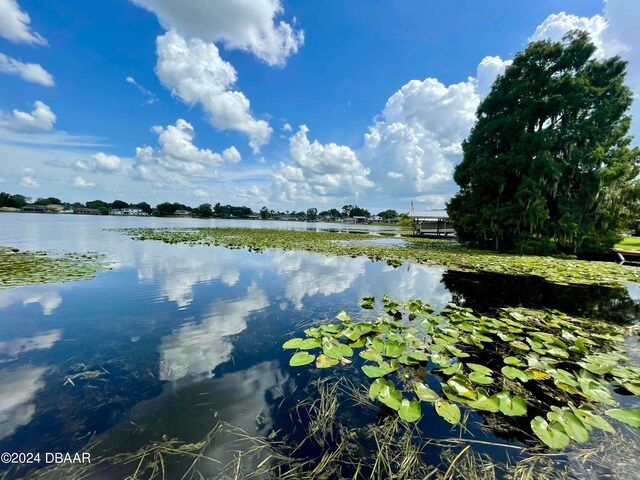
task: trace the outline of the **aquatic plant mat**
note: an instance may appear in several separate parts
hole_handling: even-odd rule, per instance
[[[637,365],[637,326],[623,326],[572,317],[558,312],[505,307],[489,317],[452,304],[436,314],[433,308],[419,300],[398,302],[385,296],[381,302],[365,296],[359,320],[340,310],[334,320],[314,322],[284,342],[291,366],[309,370],[310,380],[287,392],[271,414],[280,419],[265,439],[221,421],[198,442],[186,442],[164,436],[127,453],[107,454],[97,439],[81,451],[92,451],[92,464],[61,465],[26,474],[13,470],[3,478],[58,479],[126,478],[131,479],[390,479],[486,480],[635,479],[640,468],[640,369]],[[224,459],[215,455],[222,448],[227,453]]]
[[[574,284],[589,285],[620,286],[627,282],[640,283],[640,269],[611,262],[600,262],[526,255],[501,254],[494,252],[468,248],[449,240],[404,237],[405,245],[374,244],[368,240],[377,238],[364,232],[356,234],[352,232],[325,232],[263,229],[215,228],[159,229],[145,228],[118,229],[135,240],[156,240],[171,244],[182,243],[193,245],[217,245],[229,248],[244,248],[258,252],[268,249],[297,250],[330,255],[341,255],[385,261],[391,265],[398,266],[406,261],[431,265],[441,265],[453,270],[467,272],[485,272],[539,277],[549,282],[564,285]]]
[[[36,252],[24,251],[14,248],[0,246],[0,289],[28,285],[44,283],[55,283],[90,279],[94,277],[97,271],[108,268],[102,260],[102,256],[94,253],[69,253],[57,254],[53,252],[40,251]]]
[[[296,350],[290,360],[290,366],[301,366],[313,363],[320,369],[354,364],[355,351],[359,351],[362,372],[370,378],[369,397],[395,411],[402,420],[415,423],[422,417],[422,407],[431,405],[437,414],[452,425],[461,424],[462,414],[459,405],[475,411],[486,412],[493,423],[508,422],[512,419],[523,429],[518,417],[525,417],[530,425],[524,430],[551,448],[561,449],[573,442],[585,443],[594,429],[614,434],[615,429],[601,414],[634,427],[640,427],[640,408],[620,408],[610,387],[633,399],[634,407],[640,403],[640,370],[625,352],[625,334],[634,335],[638,327],[612,326],[603,322],[574,318],[557,311],[540,311],[521,308],[503,308],[493,317],[477,315],[470,309],[450,304],[438,315],[430,305],[418,300],[398,302],[385,296],[382,300],[383,315],[371,321],[354,322],[344,310],[336,316],[338,322],[305,329],[305,338],[293,338],[283,343],[283,348]],[[374,309],[374,297],[364,297],[362,309]]]
[[[220,422],[201,441],[190,443],[164,438],[149,442],[136,451],[108,456],[99,456],[101,442],[93,438],[83,450],[91,452],[92,464],[58,465],[21,476],[20,471],[12,470],[0,476],[4,480],[19,478],[34,480],[87,480],[97,478],[125,478],[129,480],[156,479],[204,479],[219,480],[244,479],[325,480],[346,478],[351,479],[515,480],[624,479],[633,478],[640,449],[619,434],[612,435],[612,443],[575,449],[565,454],[544,453],[538,449],[496,442],[492,443],[460,438],[429,439],[414,423],[407,423],[392,415],[385,415],[365,427],[355,426],[348,409],[359,408],[358,414],[367,417],[376,413],[379,407],[369,399],[363,387],[342,376],[332,376],[316,379],[301,394],[301,399],[291,413],[292,420],[297,420],[302,430],[299,435],[275,431],[266,438],[252,435],[237,427]],[[224,463],[211,456],[209,446],[224,439],[229,450],[235,451],[232,459]],[[512,453],[506,461],[497,461],[476,448],[508,449]],[[439,451],[434,465],[425,460],[425,450]]]

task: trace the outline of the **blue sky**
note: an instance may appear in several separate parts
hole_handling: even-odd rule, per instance
[[[450,175],[461,158],[460,144],[473,124],[475,109],[493,80],[531,39],[559,39],[568,29],[585,28],[591,32],[601,57],[618,54],[629,60],[629,84],[639,92],[640,58],[635,46],[640,44],[635,26],[640,20],[640,3],[633,0],[424,1],[262,0],[113,0],[109,2],[0,0],[0,190],[37,197],[53,195],[69,201],[94,199],[159,202],[245,204],[257,210],[263,205],[284,210],[339,207],[350,202],[377,211],[391,207],[405,212],[413,200],[419,208],[441,208],[456,189]]]

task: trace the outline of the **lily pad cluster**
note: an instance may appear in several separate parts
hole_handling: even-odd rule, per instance
[[[381,308],[387,313],[371,321],[354,322],[344,310],[335,317],[339,322],[305,329],[305,338],[293,338],[284,343],[283,348],[296,350],[289,365],[298,366],[314,363],[317,368],[348,365],[356,361],[363,373],[370,378],[369,396],[397,412],[401,419],[411,422],[419,420],[425,403],[432,404],[436,413],[451,424],[458,424],[462,417],[460,407],[507,417],[525,417],[529,419],[531,432],[551,448],[562,448],[574,442],[585,442],[594,428],[609,432],[615,431],[605,416],[640,428],[640,409],[619,408],[611,388],[623,388],[631,395],[640,396],[640,368],[632,365],[622,346],[624,337],[618,328],[596,321],[574,318],[557,311],[540,311],[524,309],[500,309],[494,317],[477,315],[470,309],[450,304],[438,315],[430,305],[417,300],[398,302],[384,296]],[[363,299],[362,308],[373,308],[373,298]]]
[[[233,249],[245,248],[251,251],[261,252],[266,249],[299,250],[330,255],[342,255],[356,257],[366,257],[375,261],[384,261],[395,267],[402,265],[405,261],[433,265],[442,265],[452,270],[468,272],[482,272],[541,277],[550,282],[563,285],[573,284],[619,286],[627,282],[640,283],[640,269],[611,262],[597,262],[527,255],[500,254],[495,252],[469,248],[452,241],[409,237],[404,237],[406,242],[402,245],[377,244],[361,241],[367,234],[346,232],[312,231],[236,228],[185,228],[181,229],[159,228],[129,228],[118,230],[137,240],[156,240],[171,244],[182,243],[193,245],[215,245]]]
[[[42,283],[56,283],[69,281],[84,280],[92,278],[98,270],[107,268],[100,255],[92,254],[65,253],[61,255],[56,255],[49,252],[37,252],[21,251],[16,248],[0,246],[0,289]]]

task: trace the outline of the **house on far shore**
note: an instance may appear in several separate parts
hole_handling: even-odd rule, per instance
[[[79,207],[73,210],[74,214],[96,215],[100,215],[100,210],[95,208]]]
[[[60,213],[66,208],[62,205],[54,204],[50,204],[45,206],[46,212],[49,213]]]
[[[352,218],[354,223],[369,223],[369,219],[365,216],[354,216],[350,218]]]
[[[24,206],[23,205],[22,210],[23,212],[44,213],[46,213],[46,208],[44,205],[28,204]]]
[[[122,208],[120,209],[111,209],[109,213],[111,215],[120,215],[141,216],[148,216],[148,213],[142,210],[143,209],[133,208]]]
[[[174,216],[177,217],[191,217],[191,212],[184,210],[179,209],[174,212]]]

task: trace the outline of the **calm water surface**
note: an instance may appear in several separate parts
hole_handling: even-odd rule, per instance
[[[300,252],[228,250],[220,247],[194,247],[133,240],[107,229],[138,226],[169,227],[206,226],[240,226],[249,228],[334,229],[336,224],[319,224],[182,219],[128,218],[24,214],[0,214],[0,244],[26,250],[93,251],[103,253],[113,268],[88,281],[30,286],[0,290],[0,451],[80,452],[94,434],[100,441],[101,453],[110,454],[134,450],[151,440],[174,437],[190,443],[201,439],[221,420],[252,434],[267,437],[273,430],[295,431],[300,428],[291,416],[298,395],[317,372],[287,366],[290,353],[280,349],[281,343],[313,322],[327,321],[342,309],[359,316],[361,297],[371,295],[379,298],[386,293],[399,300],[419,298],[440,309],[452,300],[486,313],[503,306],[555,307],[568,313],[592,315],[616,322],[635,322],[640,312],[638,288],[556,287],[539,281],[492,275],[464,274],[406,264],[398,268],[363,258],[331,257]],[[465,435],[479,440],[518,444],[523,440],[482,428],[483,418],[475,414]],[[442,438],[459,435],[445,422],[427,410],[421,424],[429,437]],[[225,463],[242,447],[220,434],[211,444],[207,454]],[[127,470],[103,472],[99,478],[118,478],[127,474]],[[86,371],[94,372],[95,378],[76,377],[71,384],[65,378]],[[480,446],[502,461],[507,452]],[[375,417],[365,413],[363,421],[375,421]],[[210,474],[215,476],[217,464],[211,463]],[[438,451],[427,452],[435,463]]]

